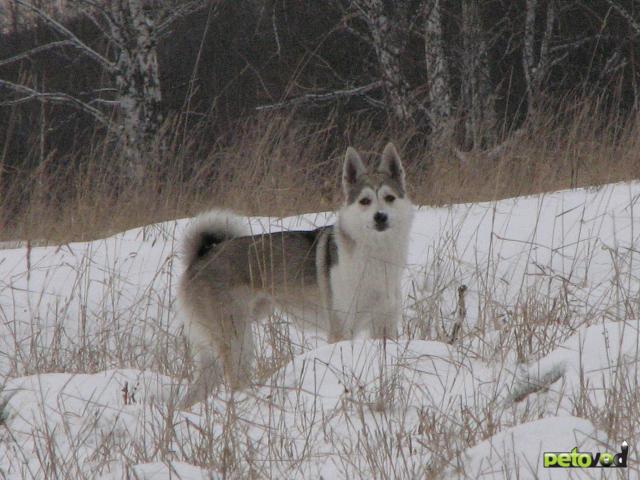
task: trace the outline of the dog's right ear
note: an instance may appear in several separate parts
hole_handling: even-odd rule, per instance
[[[389,176],[392,179],[398,182],[404,190],[405,184],[405,174],[400,157],[394,145],[390,142],[386,146],[382,154],[382,156],[378,171],[382,172]]]
[[[354,148],[350,146],[347,149],[345,156],[343,171],[343,188],[348,195],[350,188],[356,184],[359,179],[366,171],[365,167],[359,154]]]

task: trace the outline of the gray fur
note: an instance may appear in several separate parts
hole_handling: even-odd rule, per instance
[[[240,217],[229,211],[223,210],[214,210],[202,214],[197,217],[188,228],[183,239],[182,250],[182,256],[183,262],[187,268],[193,264],[197,260],[198,254],[205,250],[209,249],[215,245],[231,238],[245,236],[251,233],[246,222]]]

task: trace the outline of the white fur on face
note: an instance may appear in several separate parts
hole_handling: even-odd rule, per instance
[[[380,243],[400,241],[407,238],[413,215],[413,206],[406,196],[402,197],[389,185],[383,184],[375,191],[369,187],[363,188],[355,201],[343,207],[340,212],[340,228],[358,243],[373,245],[379,245]],[[378,211],[387,215],[387,228],[382,231],[376,230],[374,216]],[[362,204],[363,199],[369,200],[369,204]]]
[[[379,165],[371,178],[363,178],[367,172],[360,156],[354,148],[350,147],[346,151],[343,172],[343,188],[348,203],[339,211],[338,227],[357,244],[367,244],[378,247],[385,246],[384,250],[393,251],[396,246],[402,251],[406,250],[408,243],[408,236],[413,216],[413,205],[407,196],[403,194],[405,189],[405,175],[401,160],[393,144],[389,142],[383,151]],[[375,216],[378,213],[386,215],[384,230],[377,230]],[[380,181],[380,173],[384,177]],[[382,182],[372,184],[371,181]]]

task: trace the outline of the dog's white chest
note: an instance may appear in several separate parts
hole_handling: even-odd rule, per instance
[[[354,333],[368,328],[375,317],[388,314],[396,309],[399,301],[399,277],[401,269],[392,262],[358,255],[351,258],[346,258],[330,271],[332,311],[340,317],[345,329]]]

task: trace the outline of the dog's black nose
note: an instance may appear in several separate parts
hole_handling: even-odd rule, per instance
[[[388,217],[386,213],[382,212],[379,211],[374,214],[374,219],[375,223],[381,225],[386,223],[388,219]]]

